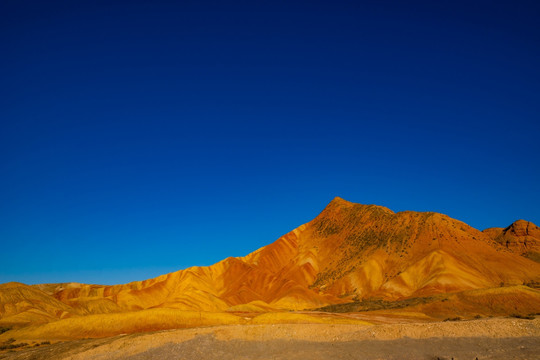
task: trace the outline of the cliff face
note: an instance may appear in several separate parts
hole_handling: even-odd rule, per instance
[[[524,239],[519,243],[520,249],[531,247],[539,228],[517,222],[499,233],[492,229],[481,232],[459,221],[438,213],[401,212],[397,213],[380,206],[355,204],[336,197],[313,221],[299,227],[268,245],[242,258],[228,258],[209,267],[193,267],[147,280],[112,286],[89,285],[76,283],[27,286],[22,284],[0,287],[0,323],[30,323],[55,318],[159,308],[212,311],[266,311],[274,309],[309,309],[350,302],[354,299],[381,298],[390,301],[436,294],[497,287],[502,283],[509,285],[540,281],[540,264],[521,256],[517,246],[507,246],[503,238]]]

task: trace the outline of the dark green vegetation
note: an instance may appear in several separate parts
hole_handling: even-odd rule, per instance
[[[540,263],[540,253],[531,251],[532,252],[527,252],[525,255],[525,257],[529,258],[529,259],[534,261]]]
[[[326,237],[337,233],[341,230],[339,225],[335,222],[329,219],[325,219],[323,218],[315,224],[315,226],[317,233],[320,237]]]
[[[40,343],[38,342],[32,343],[34,344],[29,344],[25,342],[15,344],[15,339],[11,338],[1,343],[0,344],[0,351],[9,350],[13,351],[15,349],[29,347],[37,347],[45,345],[49,345],[52,344],[48,341],[44,341]]]
[[[540,289],[540,282],[535,281],[531,281],[523,284],[525,285],[525,286],[536,289]]]
[[[455,317],[451,318],[447,318],[443,320],[444,322],[451,321],[460,321],[463,319],[460,317]]]
[[[438,300],[444,300],[444,298],[432,296],[434,297],[421,297],[395,301],[388,301],[376,298],[370,299],[365,299],[348,303],[342,304],[331,305],[316,309],[319,311],[340,313],[353,312],[368,311],[392,309],[398,309],[432,302]]]
[[[0,334],[7,332],[8,331],[12,329],[9,327],[0,327]]]
[[[328,265],[329,270],[320,272],[311,287],[316,287],[341,277],[355,270],[372,251],[382,248],[389,252],[398,252],[400,257],[407,256],[412,245],[410,240],[417,231],[411,225],[402,223],[402,219],[387,209],[373,205],[366,206],[358,204],[344,206],[333,201],[313,223],[316,233],[321,239],[331,238],[338,235],[341,240],[335,251],[340,254],[339,262]],[[433,215],[433,213],[424,213],[421,225],[425,224],[427,218]],[[373,224],[366,228],[365,224]],[[386,274],[395,276],[396,274]]]
[[[28,343],[21,343],[17,344],[1,344],[0,346],[0,350],[7,350],[24,347],[28,346]]]
[[[535,314],[522,315],[520,314],[511,314],[510,317],[522,319],[533,320],[535,319]]]
[[[14,343],[16,340],[12,338],[11,338],[0,344],[0,350],[6,350],[24,347],[29,345],[27,344],[29,343],[24,343],[14,344]]]

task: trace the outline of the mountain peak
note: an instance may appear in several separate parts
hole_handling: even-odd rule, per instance
[[[340,205],[350,205],[355,204],[342,198],[338,196],[335,196],[329,204],[329,205],[333,204]]]
[[[366,210],[377,211],[381,211],[390,214],[394,214],[393,211],[383,206],[371,204],[363,204],[351,202],[340,197],[336,196],[325,208],[325,212],[324,210],[323,213],[327,213],[328,211],[333,212],[333,210],[340,209],[361,208],[365,208]]]

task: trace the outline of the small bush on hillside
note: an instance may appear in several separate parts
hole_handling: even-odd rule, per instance
[[[18,348],[28,346],[28,343],[10,344],[5,344],[5,343],[2,345],[0,345],[0,350],[5,350]]]
[[[536,288],[536,289],[540,288],[540,282],[532,281],[524,283],[525,286],[532,288]]]
[[[458,321],[462,320],[461,317],[456,317],[452,318],[447,318],[443,320],[444,322],[451,321]]]
[[[511,314],[510,317],[512,317],[522,319],[533,320],[536,318],[532,315],[527,315],[515,314]]]

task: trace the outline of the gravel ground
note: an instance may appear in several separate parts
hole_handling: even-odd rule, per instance
[[[225,360],[232,359],[242,360],[265,359],[271,360],[284,359],[310,359],[314,360],[333,359],[464,359],[538,359],[540,352],[539,339],[534,337],[494,339],[490,338],[442,338],[420,339],[370,340],[339,342],[319,342],[275,340],[258,342],[237,340],[225,341],[218,341],[210,335],[204,335],[182,343],[169,343],[126,358],[132,360],[162,359],[164,360],[191,359]]]
[[[67,341],[49,345],[0,353],[0,359],[13,360],[39,360],[44,359],[85,360],[202,359],[217,360],[298,359],[440,359],[469,360],[496,359],[540,359],[540,319],[531,320],[511,319],[487,319],[482,320],[430,323],[392,324],[369,326],[353,325],[303,324],[256,325],[237,325],[163,331],[152,333],[126,335],[108,338]]]

